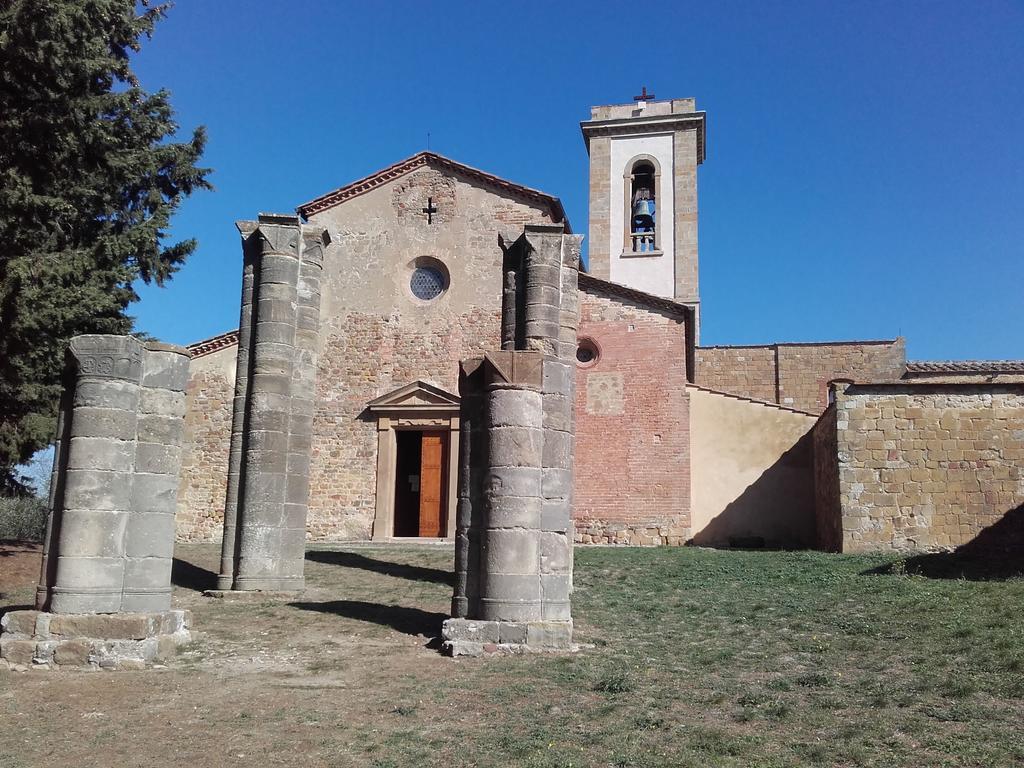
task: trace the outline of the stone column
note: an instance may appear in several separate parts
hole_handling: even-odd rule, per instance
[[[0,621],[0,659],[12,666],[41,665],[139,668],[173,653],[176,646],[190,641],[188,611],[171,610],[171,570],[189,358],[185,348],[153,342],[144,344],[131,336],[85,335],[71,339],[55,456],[46,544],[35,611],[9,611]]]
[[[179,480],[189,362],[188,352],[180,347],[152,342],[146,345],[143,361],[142,385],[137,421],[137,440],[130,516],[126,533],[125,555],[126,560],[121,611],[154,612],[170,610],[171,601],[171,573],[175,532],[175,517]]]
[[[243,250],[243,270],[238,341],[230,443],[220,571],[217,581],[217,590],[229,590],[233,588],[237,555],[238,504],[242,482],[242,471],[245,443],[250,367],[254,337],[252,331],[254,289],[261,248],[258,238],[250,238],[256,226],[253,222],[239,222],[237,226],[242,236]]]
[[[484,621],[509,622],[537,621],[543,617],[541,580],[539,570],[539,544],[542,503],[541,466],[543,446],[542,358],[536,353],[525,351],[488,353],[484,362],[489,454],[484,491],[484,513],[480,547],[481,551],[479,618]]]
[[[582,238],[578,236],[564,236],[559,232],[541,232],[528,228],[526,237],[531,242],[533,252],[544,259],[544,276],[556,280],[559,299],[555,313],[544,307],[544,333],[555,331],[554,337],[544,337],[542,344],[551,353],[545,354],[542,392],[543,396],[543,427],[544,437],[542,486],[543,506],[540,540],[541,575],[543,594],[544,619],[548,621],[571,621],[570,598],[572,589],[573,549],[573,527],[572,523],[576,352],[579,310],[578,287],[579,254]]]
[[[562,225],[527,225],[523,235],[504,249],[502,351],[489,353],[481,360],[464,361],[460,389],[464,420],[484,425],[482,432],[467,428],[469,446],[460,461],[460,511],[456,541],[456,583],[451,618],[444,626],[445,649],[455,655],[474,654],[503,649],[553,650],[571,647],[572,511],[575,364],[578,317],[578,274],[581,237],[566,235]],[[478,598],[473,600],[473,584],[478,586]]]
[[[245,385],[236,385],[236,409],[232,436],[231,461],[239,463],[233,485],[229,479],[220,587],[230,582],[234,590],[298,591],[304,587],[304,553],[319,325],[320,281],[324,248],[329,241],[324,230],[303,227],[296,216],[261,215],[258,221],[238,224],[245,240],[246,272],[252,271],[248,339],[240,339],[238,371],[245,376]]]
[[[480,536],[483,513],[483,482],[487,464],[487,434],[485,423],[486,408],[484,398],[482,357],[462,362],[459,383],[461,435],[458,472],[458,493],[455,540],[455,586],[452,604],[452,617],[463,618],[477,615],[479,602]]]
[[[73,338],[69,348],[77,369],[68,445],[62,461],[65,467],[62,506],[52,511],[57,531],[57,556],[49,603],[50,610],[57,613],[109,613],[121,611],[126,564],[126,537],[131,507],[142,368],[143,345],[131,336],[86,335]]]

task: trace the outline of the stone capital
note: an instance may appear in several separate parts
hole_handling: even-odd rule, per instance
[[[78,377],[117,379],[138,383],[141,378],[144,345],[132,336],[91,334],[77,336],[71,339],[68,351],[75,360]]]
[[[489,351],[484,357],[485,382],[487,386],[498,386],[509,385],[521,388],[541,390],[543,380],[543,356],[540,352],[521,350]]]

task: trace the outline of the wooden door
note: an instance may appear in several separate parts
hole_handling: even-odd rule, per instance
[[[419,537],[444,537],[445,516],[444,511],[444,479],[446,434],[442,432],[423,432],[422,437],[419,510]]]

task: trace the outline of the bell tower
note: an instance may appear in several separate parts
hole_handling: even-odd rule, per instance
[[[644,89],[631,103],[591,107],[591,120],[580,123],[590,158],[589,272],[596,277],[690,305],[699,313],[697,225],[697,167],[705,158],[705,112],[697,111],[694,99],[657,100]]]

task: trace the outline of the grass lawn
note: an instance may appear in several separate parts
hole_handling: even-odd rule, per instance
[[[441,766],[985,766],[1024,765],[1024,580],[979,581],[912,576],[892,557],[675,549],[577,548],[574,605],[578,641],[594,646],[573,655],[450,660],[428,646],[446,612],[450,593],[450,548],[399,547],[309,551],[307,593],[291,602],[232,602],[201,597],[218,560],[216,546],[180,546],[175,602],[193,610],[201,638],[166,669],[140,673],[0,673],[0,767],[164,765]],[[30,583],[8,592],[6,604],[27,602]]]

